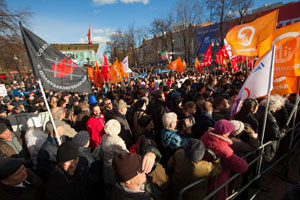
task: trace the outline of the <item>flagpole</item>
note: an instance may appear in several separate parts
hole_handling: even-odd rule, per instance
[[[46,104],[47,111],[48,111],[51,123],[52,123],[55,134],[56,139],[58,143],[58,145],[61,145],[62,142],[61,141],[57,131],[56,126],[54,122],[54,120],[51,113],[50,107],[49,107],[45,93],[40,79],[37,80],[39,81],[37,81],[41,90],[44,100],[45,106]]]
[[[296,120],[297,116],[297,112],[295,112],[297,109],[299,102],[299,96],[300,80],[298,76],[297,79],[297,92],[295,104],[291,114],[286,124],[288,126],[289,123],[292,117],[293,116],[294,116],[293,119],[292,131],[289,143],[288,153],[287,158],[285,163],[284,161],[284,166],[282,171],[285,176],[287,176],[288,163],[289,163],[291,151],[294,137],[295,129]]]
[[[264,142],[264,138],[266,125],[267,118],[269,105],[270,90],[273,79],[273,74],[272,72],[274,67],[275,53],[276,46],[274,44],[272,47],[272,51],[271,64],[269,78],[268,88],[267,99],[266,98],[267,103],[265,108],[264,119],[263,123],[261,139],[260,144],[261,142],[260,146],[262,146]],[[258,163],[258,167],[257,174],[260,174],[263,158],[263,156],[261,156],[259,162]],[[261,150],[260,155],[262,155],[264,152],[264,146]]]

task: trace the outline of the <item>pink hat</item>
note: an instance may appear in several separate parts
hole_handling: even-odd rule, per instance
[[[216,133],[220,135],[221,135],[225,134],[230,133],[234,130],[234,126],[233,125],[230,121],[226,120],[220,120],[216,122],[214,128]]]

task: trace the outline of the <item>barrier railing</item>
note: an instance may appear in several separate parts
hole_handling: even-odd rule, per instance
[[[258,174],[257,174],[250,180],[244,185],[236,190],[237,191],[233,193],[226,199],[234,199],[240,194],[247,189],[250,185],[256,181],[281,161],[285,158],[290,159],[286,157],[291,155],[290,153],[295,151],[297,146],[300,142],[300,122],[299,122],[295,125],[294,129],[295,133],[296,133],[294,138],[290,138],[294,140],[292,141],[291,141],[293,145],[291,147],[287,152]],[[214,200],[216,194],[221,190],[224,189],[224,200],[225,198],[225,190],[224,188],[231,182],[235,180],[240,176],[243,174],[237,173],[236,173],[227,180],[227,181],[217,188],[216,187],[216,176],[214,180],[215,184],[215,189],[202,200],[207,200],[212,198],[212,196]],[[205,180],[205,178],[196,181],[188,185],[181,190],[179,194],[179,198],[181,198],[184,192]],[[253,152],[249,152],[241,158],[247,159],[250,155],[253,155],[260,150],[264,148],[272,143],[272,141],[269,141],[261,146]],[[256,163],[260,158],[264,156],[264,154],[260,154],[254,158],[249,164],[248,162],[248,167],[249,167]],[[253,199],[259,194],[261,190],[257,188],[257,191],[248,199]],[[293,131],[292,127],[287,131],[286,135],[287,135]],[[283,168],[288,166],[288,164],[283,166]],[[295,153],[293,156],[296,155]]]

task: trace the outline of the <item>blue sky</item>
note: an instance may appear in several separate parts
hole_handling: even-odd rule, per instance
[[[118,29],[125,30],[133,23],[135,27],[142,27],[140,26],[150,27],[151,22],[156,18],[164,18],[169,13],[176,2],[176,0],[74,0],[70,1],[62,0],[6,0],[9,8],[14,9],[30,8],[34,15],[30,19],[29,29],[49,43],[80,43],[87,42],[87,34],[90,22],[93,36],[92,39],[94,43],[99,43],[101,47],[101,51],[105,49],[105,44],[109,39],[109,35]],[[282,2],[286,3],[292,0],[254,0],[254,4],[253,8],[257,8],[266,3],[271,3]],[[204,2],[206,0],[200,0]]]

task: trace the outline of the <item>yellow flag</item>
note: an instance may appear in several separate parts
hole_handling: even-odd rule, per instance
[[[234,55],[257,56],[258,52],[257,45],[267,38],[276,30],[277,18],[279,9],[276,10],[261,17],[249,23],[240,25],[234,27],[227,33],[226,38],[227,41],[230,45],[232,49]]]
[[[298,22],[293,24],[292,24],[279,29],[276,31],[265,40],[258,45],[259,52],[259,56],[262,56],[272,48],[272,44],[276,45],[278,47],[288,40],[292,39],[300,35],[300,22]],[[277,53],[279,50],[278,48],[276,51]],[[283,50],[284,49],[279,49],[281,50],[279,51]]]

